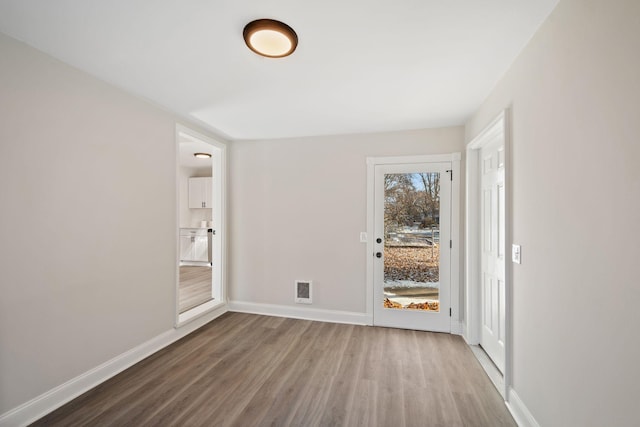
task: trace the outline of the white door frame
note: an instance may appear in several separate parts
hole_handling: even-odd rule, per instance
[[[451,193],[451,238],[452,242],[451,257],[451,282],[450,287],[451,311],[451,334],[462,334],[462,326],[460,314],[460,267],[461,263],[460,212],[460,174],[461,152],[442,155],[423,155],[388,157],[367,157],[367,232],[366,255],[366,320],[368,325],[373,325],[374,289],[374,257],[375,250],[374,246],[375,226],[374,222],[375,202],[375,166],[389,164],[412,164],[436,162],[451,162],[453,178]]]
[[[176,246],[175,309],[175,327],[177,328],[212,311],[227,306],[227,270],[226,266],[227,254],[226,221],[227,203],[227,145],[223,143],[180,124],[176,124],[176,194],[179,194],[179,154],[180,134],[185,134],[193,138],[209,144],[214,147],[212,158],[213,183],[212,187],[213,195],[212,201],[213,228],[217,238],[213,238],[213,266],[219,266],[212,275],[212,290],[213,300],[195,307],[181,314],[179,312],[179,279],[180,263],[179,259],[180,247],[179,231],[180,227],[179,206],[178,200],[176,200],[176,221],[175,232]]]
[[[509,110],[505,109],[479,134],[466,146],[466,189],[465,212],[465,269],[466,321],[464,335],[469,345],[477,345],[480,341],[481,315],[480,268],[481,263],[480,236],[481,231],[480,224],[480,180],[479,157],[480,149],[501,135],[504,137],[505,162],[505,303],[505,355],[504,390],[499,390],[506,401],[511,384],[512,372],[511,368],[512,356],[512,271],[510,258],[512,238],[511,233],[512,225],[511,196],[511,144],[510,137]]]

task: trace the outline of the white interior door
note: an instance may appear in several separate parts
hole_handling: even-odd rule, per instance
[[[481,260],[481,321],[480,344],[501,372],[504,372],[505,356],[505,240],[505,177],[504,138],[497,138],[482,148],[479,154],[479,166],[481,185],[480,205],[481,209],[480,222],[481,234],[480,238]]]
[[[451,332],[450,298],[451,254],[450,250],[451,228],[451,161],[413,164],[387,164],[375,166],[374,199],[374,254],[374,289],[373,325],[442,332]]]

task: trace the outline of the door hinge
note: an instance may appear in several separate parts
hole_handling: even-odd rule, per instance
[[[450,179],[452,182],[453,178],[453,171],[451,170],[446,170],[446,172],[450,174]]]
[[[450,249],[452,249],[452,240],[450,240]]]
[[[452,315],[452,310],[450,307],[449,314],[451,318]]]

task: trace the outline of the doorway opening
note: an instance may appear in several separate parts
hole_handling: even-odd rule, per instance
[[[459,173],[459,155],[382,158],[369,158],[369,225],[368,264],[370,287],[372,291],[372,325],[444,332],[451,332],[453,307],[458,308],[457,300],[458,294],[457,273],[452,280],[453,266],[453,211],[458,209],[458,205],[454,206],[453,190],[458,191],[458,185],[454,186],[454,177]]]
[[[466,152],[466,249],[466,266],[467,324],[466,337],[469,344],[476,347],[474,352],[496,387],[506,400],[510,379],[510,339],[511,263],[506,259],[510,245],[510,211],[508,111],[504,111],[474,139],[468,144]]]
[[[178,153],[177,176],[178,204],[177,209],[178,225],[177,229],[178,239],[176,301],[177,299],[176,324],[179,325],[208,311],[222,304],[224,300],[224,279],[223,247],[222,240],[224,236],[224,189],[225,145],[182,126],[177,127],[177,149]]]

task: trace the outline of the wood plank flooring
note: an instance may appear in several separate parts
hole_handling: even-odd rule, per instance
[[[208,266],[180,266],[179,291],[179,313],[182,313],[192,308],[211,300],[212,296],[211,284],[212,282],[212,268]]]
[[[190,335],[137,364],[33,424],[39,426],[363,426],[371,427],[434,426],[466,426],[481,427],[516,426],[503,401],[460,336],[406,330],[327,323],[236,313],[227,313]]]

